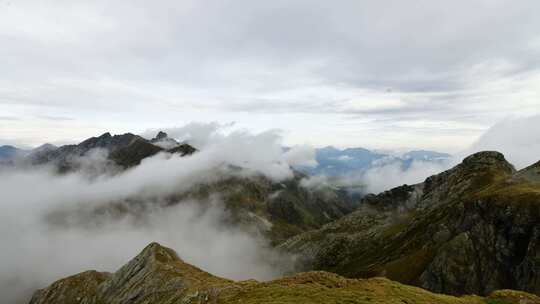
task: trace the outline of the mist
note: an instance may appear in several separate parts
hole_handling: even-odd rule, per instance
[[[360,178],[360,182],[365,183],[365,189],[367,193],[378,193],[405,184],[414,184],[422,182],[428,177],[432,175],[437,174],[448,169],[454,164],[454,160],[450,158],[450,160],[438,162],[431,162],[414,160],[408,168],[402,168],[401,163],[395,162],[386,164],[381,166],[377,166],[367,170]]]
[[[114,271],[138,253],[148,242],[157,241],[176,250],[182,259],[213,274],[233,279],[272,279],[287,269],[275,267],[275,260],[284,258],[269,248],[265,240],[253,233],[224,225],[227,214],[218,194],[206,201],[183,200],[171,205],[163,201],[168,195],[181,193],[199,184],[209,183],[237,174],[247,177],[262,174],[275,181],[280,181],[293,176],[290,162],[310,163],[312,154],[304,147],[283,152],[281,135],[275,131],[253,134],[246,131],[235,131],[228,134],[211,135],[215,142],[207,142],[198,153],[185,157],[163,153],[144,160],[136,167],[116,174],[101,174],[104,156],[102,151],[90,154],[88,158],[80,159],[81,170],[72,174],[56,175],[48,168],[0,171],[0,237],[4,245],[0,255],[0,299],[6,303],[27,303],[33,291],[45,287],[59,278],[86,270]],[[121,215],[115,213],[113,208],[106,208],[114,203],[128,209]],[[128,200],[141,202],[137,204],[122,204]],[[230,170],[231,165],[244,168],[242,170]],[[217,126],[213,132],[220,132]]]
[[[514,117],[508,118],[497,123],[487,130],[471,147],[467,152],[475,152],[485,150],[494,150],[503,153],[508,161],[512,163],[517,169],[521,169],[534,163],[540,160],[540,115],[524,117]]]

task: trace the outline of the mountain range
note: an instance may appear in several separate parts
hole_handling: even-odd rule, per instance
[[[376,152],[362,148],[352,148],[340,149],[331,146],[320,148],[315,150],[315,158],[318,164],[314,167],[306,167],[299,169],[311,175],[323,175],[333,177],[342,177],[360,175],[369,169],[390,164],[397,164],[404,170],[408,169],[414,161],[434,163],[441,163],[447,161],[452,156],[448,154],[433,151],[421,150],[414,150],[399,154],[392,154],[380,152]]]
[[[69,166],[73,166],[74,159],[84,155],[92,149],[105,149],[110,155],[111,160],[124,167],[129,167],[137,164],[144,158],[155,154],[160,151],[177,152],[189,154],[196,150],[187,143],[181,143],[170,137],[162,130],[153,139],[148,140],[140,136],[129,133],[112,136],[109,132],[97,137],[92,137],[76,145],[67,145],[59,147],[50,144],[46,144],[30,150],[21,149],[8,145],[0,146],[0,163],[11,163],[25,159],[33,164],[43,164],[53,162],[62,170],[66,170]],[[360,175],[369,169],[391,164],[398,164],[403,170],[407,170],[414,161],[433,163],[441,163],[446,161],[452,156],[449,154],[425,150],[413,150],[401,154],[377,152],[362,148],[352,148],[340,149],[330,146],[315,149],[315,159],[317,163],[315,167],[300,166],[295,169],[310,175],[322,175],[332,177],[343,177]],[[125,153],[132,153],[133,155],[122,155]]]
[[[307,174],[297,171],[286,181],[277,182],[261,174],[245,175],[242,167],[222,164],[227,170],[215,172],[216,178],[156,199],[150,195],[110,201],[89,209],[51,213],[46,219],[60,229],[76,224],[84,225],[105,217],[117,218],[126,213],[143,213],[157,205],[164,208],[189,200],[204,205],[218,194],[227,212],[222,224],[228,227],[236,227],[265,238],[270,245],[286,257],[293,257],[294,265],[289,276],[269,282],[234,281],[214,276],[186,263],[173,251],[156,243],[150,244],[136,257],[114,273],[88,271],[62,279],[43,289],[36,291],[30,303],[36,304],[71,303],[488,303],[540,303],[540,261],[540,162],[518,171],[497,151],[486,151],[473,154],[451,169],[429,177],[421,183],[397,187],[378,194],[371,194],[358,198],[349,196],[344,189],[329,186],[315,189],[302,186]],[[93,157],[95,151],[101,151],[106,164],[119,172],[139,166],[144,159],[160,153],[182,157],[192,157],[200,151],[186,143],[178,143],[161,131],[155,138],[148,140],[134,134],[112,135],[108,133],[88,139],[78,144],[58,147],[48,146],[24,154],[18,161],[27,166],[49,165],[57,169],[57,175],[82,169],[80,157]],[[317,159],[332,162],[347,158],[352,164],[343,170],[359,170],[389,156],[362,149],[340,150],[328,147],[317,151]],[[415,159],[437,162],[449,155],[426,151],[413,151],[397,159],[402,166]],[[321,170],[341,174],[330,165],[321,165]]]
[[[159,132],[155,138],[148,140],[140,136],[129,133],[113,136],[108,132],[96,137],[91,137],[78,144],[64,145],[59,147],[49,144],[45,144],[32,150],[24,150],[9,146],[0,146],[0,157],[7,163],[22,165],[51,165],[60,172],[64,172],[76,170],[80,167],[79,159],[90,155],[88,153],[103,152],[105,157],[114,164],[125,169],[139,164],[143,159],[154,155],[160,152],[174,153],[178,153],[184,156],[194,153],[196,149],[189,145],[184,143],[178,143],[174,139],[170,138],[163,132]]]

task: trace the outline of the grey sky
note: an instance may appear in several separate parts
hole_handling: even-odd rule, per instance
[[[141,132],[150,128],[178,126],[193,121],[236,122],[236,126],[259,131],[271,128],[284,129],[288,143],[308,143],[316,145],[363,146],[374,148],[418,147],[450,151],[465,148],[490,126],[509,116],[540,114],[540,2],[535,0],[509,1],[496,0],[422,1],[226,1],[0,1],[0,143],[35,145],[40,143],[77,141],[102,132]]]

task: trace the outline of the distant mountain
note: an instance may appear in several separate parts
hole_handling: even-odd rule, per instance
[[[338,149],[329,145],[328,147],[316,149],[316,160],[318,164],[315,168],[304,167],[299,170],[311,175],[323,175],[333,177],[344,176],[359,175],[371,168],[391,164],[398,163],[405,171],[414,161],[433,162],[439,162],[447,160],[451,157],[449,154],[423,150],[411,151],[398,156],[384,153],[375,152],[362,148],[354,148]]]
[[[58,147],[48,144],[38,147],[29,154],[26,159],[33,165],[51,164],[58,168],[60,172],[70,171],[78,168],[78,159],[94,151],[104,151],[107,155],[108,160],[123,168],[128,168],[139,164],[143,159],[154,155],[160,152],[178,153],[183,156],[194,153],[197,150],[187,144],[180,145],[173,139],[168,138],[167,134],[163,132],[159,132],[156,138],[149,141],[140,136],[129,133],[114,136],[107,132],[98,137],[92,137],[78,144]],[[169,142],[168,148],[158,145],[157,142]]]
[[[174,250],[164,247],[157,243],[151,243],[138,255],[113,273],[93,271],[87,271],[56,281],[48,287],[35,292],[29,304],[51,304],[84,303],[90,304],[111,303],[123,304],[210,303],[232,304],[241,303],[253,304],[258,303],[276,303],[291,304],[308,303],[319,304],[346,303],[355,304],[378,303],[405,303],[428,304],[436,303],[457,304],[477,304],[494,303],[517,304],[527,303],[535,304],[540,302],[540,298],[527,293],[509,290],[496,291],[486,298],[471,296],[461,298],[437,294],[381,278],[362,280],[347,279],[335,274],[324,272],[307,272],[267,282],[259,282],[252,280],[238,282],[215,276],[183,261]]]
[[[421,184],[400,186],[377,195],[367,195],[362,199],[358,210],[317,230],[298,235],[282,245],[283,249],[300,257],[299,270],[324,270],[355,278],[362,277],[384,276],[403,283],[416,285],[437,292],[452,294],[488,294],[496,289],[509,288],[540,294],[540,162],[517,172],[499,152],[480,152],[465,158],[462,163],[449,170],[428,178]]]
[[[13,146],[7,145],[3,145],[5,146],[0,146],[0,158],[2,159],[6,159],[11,158],[18,154],[20,150],[17,148]]]
[[[28,152],[27,150],[20,149],[10,145],[2,145],[4,146],[0,146],[0,166],[10,166],[14,165],[14,163],[25,156]]]
[[[0,146],[0,160],[6,160],[11,159],[25,155],[29,151],[22,149],[20,149],[10,145],[2,145],[4,146]]]
[[[38,163],[41,161],[39,160],[47,159],[47,155],[58,149],[58,147],[54,145],[47,143],[35,148],[28,153],[25,158],[27,162],[32,163]]]

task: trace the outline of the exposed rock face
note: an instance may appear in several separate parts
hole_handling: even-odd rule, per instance
[[[166,138],[168,138],[168,134],[162,131],[159,131],[155,138],[152,140],[158,141],[162,140]]]
[[[522,290],[540,294],[540,233],[540,184],[529,179],[523,178],[523,172],[517,172],[498,152],[481,152],[468,157],[459,165],[443,173],[430,177],[423,183],[412,186],[402,186],[380,194],[367,196],[362,202],[360,209],[318,230],[296,236],[280,246],[285,250],[297,253],[302,257],[299,263],[300,270],[316,269],[332,271],[351,277],[368,277],[382,275],[398,281],[423,287],[433,291],[454,294],[488,294],[496,289],[507,288]]]
[[[230,281],[213,276],[195,267],[184,263],[173,250],[163,247],[156,243],[151,243],[140,254],[121,268],[99,286],[93,298],[86,303],[154,303],[158,302],[173,303],[202,287],[200,281],[204,282],[204,287],[217,286],[231,282]]]
[[[181,144],[171,149],[167,150],[167,152],[175,154],[174,153],[180,154],[182,156],[190,155],[196,152],[197,150],[191,146],[187,144]]]
[[[81,303],[86,304],[115,303],[143,304],[162,303],[179,303],[193,293],[204,288],[211,288],[230,283],[231,281],[213,276],[197,268],[183,262],[172,249],[163,247],[156,243],[151,243],[140,254],[123,266],[113,274],[100,274],[96,272],[85,272],[56,282],[46,289],[37,291],[32,298],[29,304],[64,303]]]
[[[334,274],[323,272],[308,272],[273,281],[259,283],[253,280],[240,282],[235,282],[214,276],[183,262],[173,250],[163,247],[156,243],[151,243],[139,255],[112,274],[89,271],[57,281],[50,286],[35,293],[29,304],[69,304],[73,303],[94,304],[108,303],[112,304],[217,303],[336,303],[415,303],[424,304],[439,303],[454,304],[463,303],[478,304],[485,303],[489,300],[498,301],[492,303],[522,303],[535,304],[540,303],[540,298],[525,293],[506,290],[494,292],[488,299],[472,296],[459,298],[431,293],[421,289],[404,285],[381,278],[365,280],[347,279]]]

